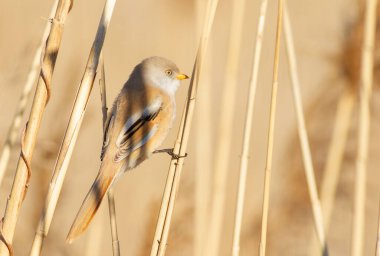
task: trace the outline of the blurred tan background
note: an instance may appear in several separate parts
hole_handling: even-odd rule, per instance
[[[352,52],[347,46],[349,36],[360,17],[358,1],[302,1],[288,0],[289,10],[294,33],[305,112],[317,179],[321,179],[332,131],[338,99],[346,86],[355,86],[354,67],[347,65]],[[191,74],[197,46],[199,31],[197,17],[202,15],[207,2],[186,0],[117,1],[104,48],[109,105],[128,77],[133,67],[144,58],[154,55],[164,56],[174,61],[184,73]],[[52,95],[44,116],[32,164],[33,173],[30,187],[19,218],[14,241],[15,255],[28,255],[56,157],[99,20],[104,1],[76,0],[66,22],[61,48],[53,78]],[[299,145],[285,50],[282,46],[277,114],[268,239],[268,255],[309,255],[309,248],[314,237],[310,204]],[[107,203],[106,199],[87,233],[71,245],[65,244],[65,237],[81,203],[98,170],[102,139],[101,108],[98,84],[96,80],[53,222],[42,255],[112,255]],[[0,1],[0,148],[3,144],[32,60],[50,11],[52,1]],[[122,255],[149,255],[169,163],[169,156],[159,153],[133,171],[128,173],[115,186],[116,206]],[[252,136],[248,180],[243,224],[241,255],[257,255],[260,232],[262,197],[268,126],[268,120],[277,5],[271,0],[269,5],[254,116],[254,131]],[[225,208],[220,255],[230,255],[233,221],[246,101],[260,1],[247,1],[238,75],[237,96],[233,126],[233,141],[231,145]],[[230,24],[232,1],[220,0],[207,54],[211,64],[202,74],[210,83],[200,84],[199,95],[210,85],[211,98],[199,97],[200,105],[209,107],[212,130],[208,154],[213,165],[215,149],[222,138],[218,137],[218,120],[224,116],[220,111]],[[201,131],[196,114],[174,214],[166,255],[196,255],[195,202],[197,148]],[[331,255],[348,255],[350,251],[351,225],[353,208],[354,177],[357,142],[357,110],[354,112],[328,238]],[[379,87],[375,79],[372,109],[371,143],[369,153],[366,217],[365,255],[374,255],[380,190],[379,183],[380,178]],[[0,193],[0,212],[3,213],[12,182],[19,151],[19,143],[13,153]],[[178,113],[176,123],[162,148],[173,147],[188,87],[185,81],[177,94]],[[213,176],[213,169],[204,169],[205,176]]]

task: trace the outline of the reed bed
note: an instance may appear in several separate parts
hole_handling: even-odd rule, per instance
[[[84,116],[87,104],[93,85],[99,62],[100,54],[101,53],[107,30],[112,15],[116,0],[107,0],[105,4],[98,28],[89,56],[83,76],[71,114],[69,122],[61,146],[54,169],[49,190],[46,197],[45,205],[42,211],[30,255],[40,255],[43,245],[44,240],[48,233],[51,224],[67,170]]]

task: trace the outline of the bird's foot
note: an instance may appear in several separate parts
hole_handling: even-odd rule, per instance
[[[186,152],[185,155],[182,156],[174,153],[173,150],[173,148],[169,148],[167,149],[162,149],[153,151],[153,153],[165,153],[169,154],[172,158],[177,159],[187,157],[188,154]]]

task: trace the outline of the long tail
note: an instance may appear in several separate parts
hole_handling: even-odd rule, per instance
[[[112,182],[114,177],[110,176],[106,177],[102,172],[100,172],[94,182],[83,202],[79,211],[72,225],[66,240],[66,242],[70,243],[83,233],[87,228],[92,219],[96,213],[99,207],[104,196],[108,190]]]

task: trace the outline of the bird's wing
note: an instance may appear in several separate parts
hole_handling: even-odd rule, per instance
[[[163,102],[161,97],[157,97],[146,107],[140,111],[138,111],[129,116],[118,134],[117,131],[113,131],[118,135],[116,139],[116,152],[114,158],[114,162],[119,162],[127,157],[130,153],[146,144],[152,136],[156,133],[159,125],[154,123],[150,121],[155,119],[160,112],[161,108]],[[103,148],[103,152],[110,142],[108,137],[106,134],[105,138],[105,142]],[[113,121],[111,116],[108,129],[113,129]],[[117,111],[116,110],[114,114],[115,116]]]
[[[107,118],[105,125],[102,151],[101,156],[102,161],[108,153],[112,154],[114,161],[118,162],[127,157],[130,153],[146,144],[151,137],[156,133],[158,126],[157,122],[152,122],[160,112],[162,104],[162,99],[158,97],[150,101],[147,107],[130,115],[124,115],[127,111],[124,104],[122,105],[115,103]],[[117,176],[115,168],[109,168],[110,164],[116,166],[113,162],[104,161],[96,179],[86,197],[73,223],[67,238],[68,243],[72,241],[85,231],[99,207],[102,200],[107,191]],[[120,126],[117,125],[120,119]]]

